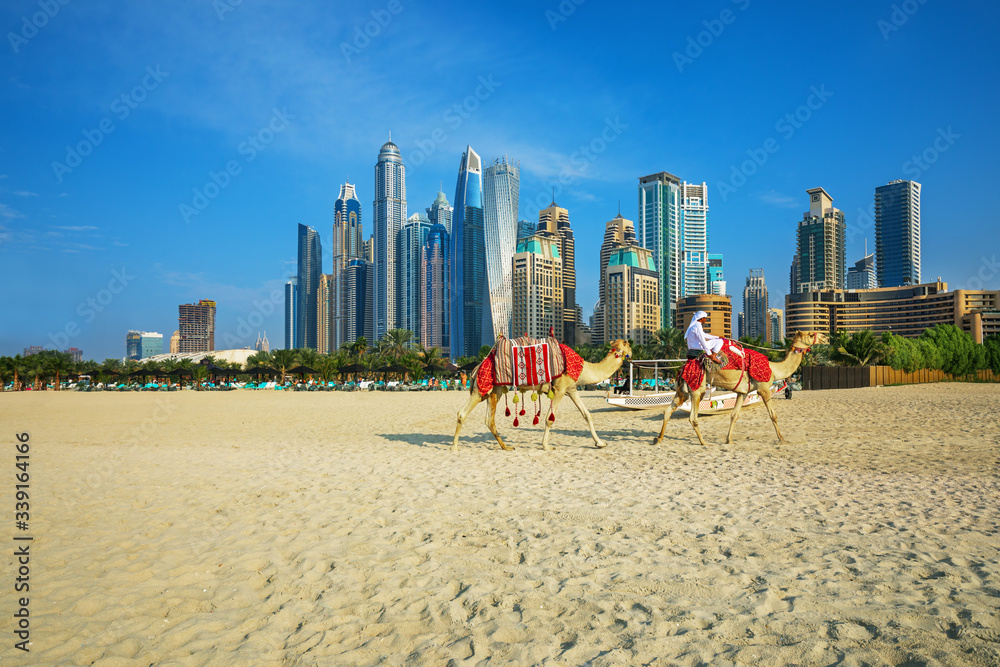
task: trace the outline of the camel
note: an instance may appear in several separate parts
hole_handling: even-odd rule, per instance
[[[790,349],[785,358],[779,362],[768,361],[773,376],[766,382],[759,382],[751,378],[748,373],[737,370],[716,371],[712,381],[715,388],[737,392],[737,397],[731,418],[726,444],[731,444],[733,429],[745,399],[751,389],[756,389],[768,411],[776,432],[779,442],[786,442],[779,429],[775,410],[771,403],[771,381],[789,378],[801,364],[804,352],[813,345],[827,343],[827,338],[824,334],[816,332],[797,332],[794,337]],[[701,444],[707,446],[700,431],[698,421],[698,408],[707,387],[705,380],[699,389],[693,390],[683,380],[678,372],[676,393],[671,403],[666,407],[660,433],[653,441],[654,446],[659,444],[663,438],[667,423],[674,410],[689,398],[691,403],[690,421]]]
[[[611,343],[611,349],[603,360],[594,364],[584,361],[581,372],[577,380],[573,380],[568,373],[560,376],[551,382],[551,389],[554,394],[551,400],[551,410],[554,415],[564,395],[568,395],[588,423],[592,437],[597,448],[607,447],[607,443],[600,439],[596,432],[591,415],[581,401],[576,389],[577,385],[595,384],[611,377],[620,367],[624,360],[631,357],[632,351],[628,341],[616,340]],[[475,380],[479,368],[471,374],[473,379],[468,402],[457,414],[457,424],[452,449],[457,452],[459,436],[465,419],[480,402],[488,399],[489,403],[486,419],[486,424],[503,450],[514,449],[504,443],[497,431],[495,423],[495,413],[499,401],[504,392],[504,386],[495,386],[485,397],[480,394]],[[548,445],[551,422],[545,418],[542,446],[543,450],[555,450],[554,446]],[[526,387],[519,387],[518,390],[538,392],[542,389],[541,385]]]

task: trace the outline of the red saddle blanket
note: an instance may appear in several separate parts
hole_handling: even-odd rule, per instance
[[[766,382],[772,380],[772,375],[767,356],[759,352],[744,348],[736,342],[726,339],[720,353],[725,355],[727,363],[722,370],[737,370],[745,372],[754,380],[760,382]],[[689,359],[682,370],[682,379],[692,389],[700,388],[703,380],[704,372],[698,359]]]
[[[517,387],[534,386],[548,383],[565,374],[575,381],[579,378],[583,365],[583,359],[571,348],[551,338],[540,341],[524,338],[512,340],[501,339],[484,361],[480,365],[476,376],[477,387],[483,397],[496,385],[501,385]]]

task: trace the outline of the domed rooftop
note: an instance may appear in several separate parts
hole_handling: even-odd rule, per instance
[[[388,154],[401,155],[398,146],[391,141],[391,139],[384,144],[383,144],[380,151],[380,155]]]

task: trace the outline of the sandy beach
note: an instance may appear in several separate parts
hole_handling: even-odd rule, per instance
[[[1000,665],[1000,386],[974,383],[802,392],[775,402],[788,444],[779,445],[762,406],[743,411],[733,445],[723,446],[729,416],[701,418],[709,449],[699,446],[685,415],[672,418],[661,446],[650,446],[663,413],[611,410],[596,391],[584,396],[608,449],[594,449],[585,422],[567,400],[556,415],[552,452],[540,451],[541,427],[512,428],[512,418],[498,416],[499,429],[516,451],[502,452],[484,426],[485,404],[470,415],[457,454],[449,450],[457,413],[466,396],[458,391],[407,393],[180,392],[176,393],[7,393],[0,395],[4,447],[0,663],[4,665],[832,665]],[[14,536],[31,534],[30,654],[15,649]],[[31,517],[27,534],[14,530],[14,432],[30,431]]]

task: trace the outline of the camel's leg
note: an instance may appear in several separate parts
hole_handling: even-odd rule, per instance
[[[731,419],[730,427],[727,435],[726,444],[731,444],[731,439],[733,430],[746,397],[747,393],[738,393]]]
[[[688,395],[679,383],[674,397],[670,405],[665,408],[663,421],[659,435],[654,440],[652,444],[657,445],[661,442],[664,435],[666,426],[674,411],[686,400]]]
[[[691,391],[690,395],[691,409],[689,417],[691,423],[695,431],[701,445],[708,446],[701,433],[698,422],[698,412],[702,398],[705,392],[704,384],[700,389]]]
[[[590,428],[591,434],[597,448],[603,448],[607,446],[606,442],[600,439],[596,432],[591,415],[582,403],[575,386],[567,390],[567,394],[579,410],[587,422]]]
[[[548,444],[549,440],[550,430],[552,422],[548,420],[548,415],[544,416],[544,427],[542,443],[543,450],[554,450],[554,447]],[[554,397],[551,402],[551,414],[556,414],[560,403],[567,389],[563,388],[558,388],[554,386]]]
[[[489,403],[486,418],[486,424],[500,445],[502,449],[506,450],[513,449],[513,447],[507,447],[499,435],[495,425],[495,414],[498,403],[499,397],[496,393],[490,392],[488,399]]]
[[[778,426],[776,411],[771,402],[772,393],[770,384],[758,384],[756,388],[764,403],[767,409],[775,429],[779,442],[783,443],[787,442],[782,435]]]
[[[469,400],[465,406],[457,413],[457,424],[452,448],[453,452],[458,450],[458,440],[464,422],[466,418],[477,405],[484,399],[479,393],[477,389],[473,389],[470,394]]]

